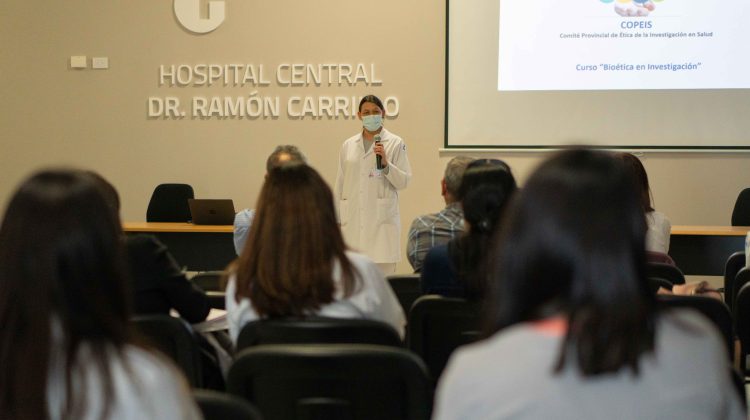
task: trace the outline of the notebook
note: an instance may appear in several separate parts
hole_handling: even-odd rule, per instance
[[[232,225],[234,220],[235,213],[232,199],[188,199],[189,208],[191,213],[192,223],[196,225]]]

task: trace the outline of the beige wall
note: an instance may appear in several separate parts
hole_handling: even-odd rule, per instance
[[[47,165],[74,165],[97,169],[114,183],[122,195],[124,220],[145,220],[145,209],[153,187],[160,182],[191,182],[198,196],[206,198],[233,198],[238,207],[252,206],[263,177],[265,156],[279,143],[297,143],[329,182],[334,180],[336,159],[341,142],[360,128],[352,119],[290,120],[283,115],[277,120],[164,120],[146,118],[147,97],[175,95],[186,101],[193,95],[247,95],[255,88],[170,88],[157,86],[159,64],[233,63],[262,63],[271,69],[284,62],[313,63],[375,63],[382,86],[258,87],[259,94],[287,98],[293,94],[358,96],[370,92],[399,96],[401,108],[398,118],[387,122],[388,128],[405,138],[415,175],[411,186],[401,195],[403,238],[413,216],[441,208],[438,184],[446,161],[454,154],[439,154],[443,142],[445,2],[385,0],[377,2],[227,0],[228,20],[212,34],[201,36],[188,34],[176,23],[169,0],[141,0],[110,2],[75,0],[52,2],[5,0],[0,15],[0,203],[4,207],[18,182],[32,170]],[[658,208],[670,216],[674,224],[727,224],[738,190],[750,184],[749,154],[650,153],[644,157]],[[111,68],[105,71],[67,69],[70,55],[109,56]],[[495,154],[506,159],[523,181],[543,153]],[[398,271],[409,271],[404,260]]]

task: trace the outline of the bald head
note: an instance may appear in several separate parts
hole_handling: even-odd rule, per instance
[[[277,167],[290,163],[299,163],[306,164],[307,162],[306,158],[296,146],[292,145],[278,145],[275,149],[269,156],[267,160],[266,168],[268,172]]]

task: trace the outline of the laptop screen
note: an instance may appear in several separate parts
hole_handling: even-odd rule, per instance
[[[189,199],[188,203],[191,211],[192,223],[198,225],[232,225],[234,220],[235,213],[232,199]]]

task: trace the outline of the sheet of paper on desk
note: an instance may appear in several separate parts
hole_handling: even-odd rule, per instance
[[[228,326],[226,318],[226,310],[212,308],[209,313],[205,321],[191,325],[194,331],[199,332],[209,332],[227,330]],[[169,311],[171,316],[179,318],[179,313],[173,309]]]
[[[228,326],[226,318],[226,310],[212,308],[209,313],[207,317],[206,321],[200,323],[192,324],[193,329],[198,332],[210,332],[223,330],[227,330]]]

